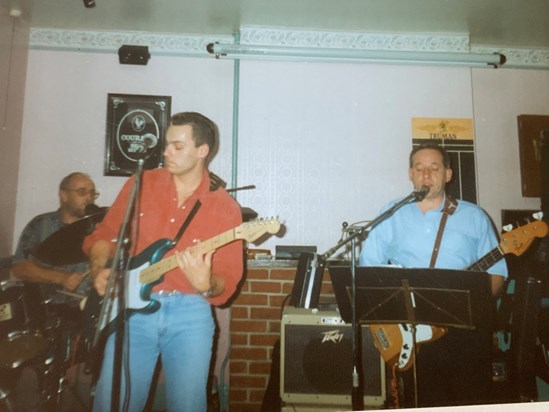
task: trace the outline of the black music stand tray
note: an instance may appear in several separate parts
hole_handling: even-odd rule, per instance
[[[491,295],[491,284],[489,275],[483,272],[477,272],[447,269],[406,269],[387,266],[379,267],[357,267],[355,283],[356,289],[354,309],[352,299],[352,274],[350,266],[330,266],[329,271],[341,317],[347,323],[352,322],[353,309],[355,310],[356,322],[360,324],[385,324],[406,323],[412,325],[414,336],[414,355],[417,346],[415,340],[415,325],[424,324],[469,329],[493,329],[494,302]],[[417,383],[415,377],[415,355],[414,357],[414,381],[417,406]]]

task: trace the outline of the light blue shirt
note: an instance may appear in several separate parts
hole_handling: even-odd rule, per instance
[[[390,264],[397,265],[407,268],[428,268],[442,215],[443,202],[438,209],[429,211],[424,214],[416,203],[410,203],[400,208],[391,216],[372,229],[363,244],[359,259],[359,266],[380,266]],[[440,268],[463,270],[475,263],[485,255],[497,247],[499,242],[493,226],[487,214],[479,207],[471,203],[460,200],[454,214],[448,217],[435,267]],[[507,277],[508,272],[505,260],[501,259],[485,271]],[[383,213],[401,199],[397,199],[388,203],[382,210]]]

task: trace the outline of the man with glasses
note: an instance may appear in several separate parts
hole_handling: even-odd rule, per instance
[[[61,290],[72,292],[77,291],[85,278],[84,274],[87,270],[87,263],[57,267],[47,265],[37,260],[33,253],[40,244],[51,235],[62,228],[77,221],[86,215],[86,207],[94,202],[99,195],[95,188],[93,180],[86,173],[74,172],[63,178],[59,186],[59,196],[60,206],[57,211],[42,214],[33,218],[24,229],[20,237],[13,261],[12,272],[17,278],[21,280],[40,283],[44,299],[58,303],[67,303],[75,300],[70,295],[57,293]],[[88,284],[85,293],[89,288],[89,282],[85,282]]]
[[[45,313],[30,315],[40,317],[41,327],[46,328],[46,319],[60,321],[56,328],[56,345],[52,344],[50,350],[55,351],[54,364],[55,373],[51,376],[35,371],[33,367],[23,367],[15,385],[14,398],[17,410],[32,411],[50,410],[54,405],[45,405],[46,397],[42,392],[52,385],[64,372],[65,357],[70,355],[72,360],[73,353],[69,354],[63,351],[76,350],[69,344],[81,327],[81,312],[79,306],[82,297],[87,296],[91,286],[91,281],[87,275],[88,267],[87,261],[56,266],[41,261],[36,250],[49,236],[86,216],[86,207],[93,204],[99,195],[90,176],[81,172],[74,172],[63,178],[59,186],[59,210],[41,214],[33,218],[26,226],[20,236],[11,269],[12,274],[19,280],[25,281],[25,293],[37,296],[43,301],[37,309],[40,310],[45,301]],[[52,398],[49,403],[57,401],[55,393],[48,393]],[[75,259],[67,259],[68,263]],[[52,390],[56,390],[55,385]]]

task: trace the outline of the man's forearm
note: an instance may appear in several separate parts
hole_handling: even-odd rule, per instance
[[[56,284],[64,286],[68,282],[70,277],[74,275],[79,275],[75,272],[70,272],[47,267],[41,265],[30,260],[25,260],[14,264],[11,269],[14,276],[21,280],[26,281],[47,283]]]

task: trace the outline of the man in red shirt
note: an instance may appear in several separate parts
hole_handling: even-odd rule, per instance
[[[243,247],[241,241],[235,241],[206,253],[202,251],[200,243],[237,226],[242,222],[241,210],[235,200],[208,173],[208,164],[217,150],[218,140],[217,128],[212,121],[199,113],[187,112],[173,115],[166,135],[165,168],[144,172],[134,224],[135,233],[131,255],[140,258],[149,254],[151,244],[162,239],[173,240],[198,201],[201,205],[173,249],[164,246],[170,242],[160,242],[159,253],[169,249],[164,257],[175,255],[176,267],[166,272],[152,288],[151,299],[160,303],[160,308],[152,313],[138,312],[129,317],[127,331],[129,358],[123,367],[120,406],[129,401],[129,411],[141,411],[145,405],[157,360],[161,355],[166,384],[166,398],[168,410],[197,412],[206,410],[206,386],[211,356],[214,331],[214,323],[210,305],[222,305],[234,294],[243,272]],[[100,296],[105,293],[110,272],[107,266],[116,248],[115,242],[135,180],[133,176],[126,183],[104,219],[84,242],[83,249],[89,256],[94,285]],[[96,388],[94,411],[110,411],[114,346],[114,335],[110,335],[105,349],[102,369]],[[151,260],[157,260],[153,251]]]

